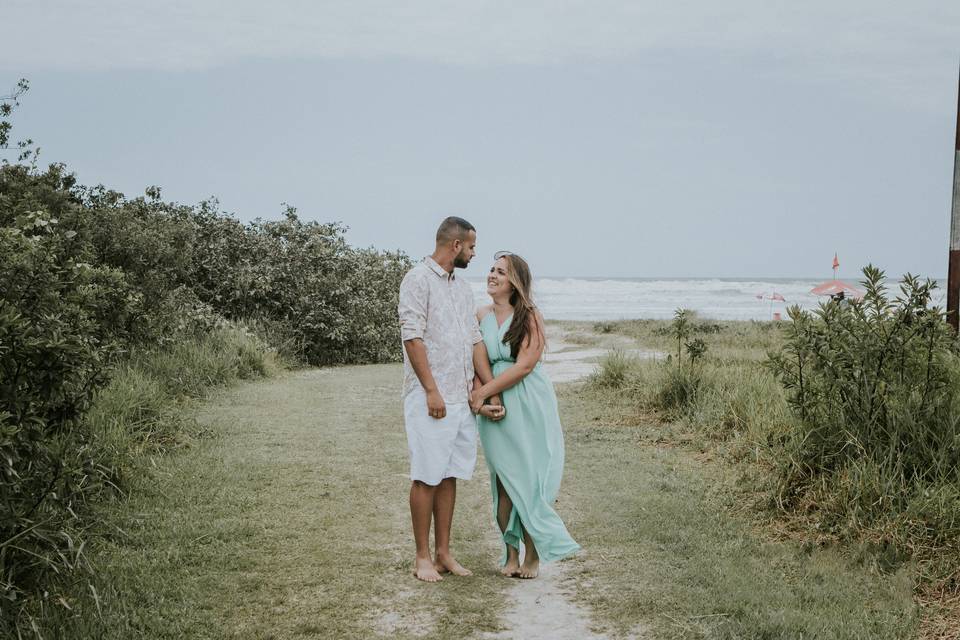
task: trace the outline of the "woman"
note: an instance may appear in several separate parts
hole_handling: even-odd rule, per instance
[[[505,543],[501,574],[534,579],[538,574],[540,561],[549,562],[574,554],[580,547],[571,537],[552,506],[560,486],[564,460],[564,444],[554,388],[540,365],[545,343],[543,319],[531,301],[531,276],[526,261],[514,254],[499,251],[488,276],[487,291],[494,303],[478,309],[478,319],[495,378],[482,386],[476,379],[470,405],[478,415],[478,428],[491,478],[494,513]],[[498,394],[502,397],[504,413],[483,406],[487,399]],[[519,562],[520,544],[526,548],[522,567]]]

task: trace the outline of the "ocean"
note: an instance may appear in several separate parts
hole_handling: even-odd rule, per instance
[[[660,319],[672,318],[675,310],[682,307],[695,311],[700,317],[721,320],[771,320],[777,312],[786,320],[786,308],[793,305],[812,310],[824,299],[810,294],[810,290],[827,279],[750,278],[744,279],[725,278],[707,279],[686,278],[666,279],[638,278],[542,278],[534,282],[534,299],[547,320],[586,320],[590,321],[645,318]],[[489,304],[485,280],[469,279],[478,304]],[[934,296],[934,304],[945,307],[945,283],[941,283]],[[900,293],[898,282],[890,281],[887,290],[893,295]],[[769,299],[775,293],[783,297],[784,301]],[[850,284],[863,288],[855,279],[847,279]]]

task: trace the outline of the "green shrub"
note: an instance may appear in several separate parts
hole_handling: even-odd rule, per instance
[[[412,263],[404,254],[349,247],[343,225],[301,221],[290,206],[281,221],[244,224],[219,212],[215,199],[195,207],[163,202],[158,187],[147,188],[145,197],[131,198],[102,186],[84,187],[59,163],[44,169],[0,162],[0,637],[23,633],[57,635],[46,625],[67,602],[65,587],[83,582],[85,539],[93,523],[90,504],[122,486],[125,472],[139,451],[176,443],[184,427],[175,406],[177,399],[202,396],[211,387],[272,373],[288,362],[326,364],[398,360],[401,354],[396,308],[399,282]],[[22,80],[12,101],[0,103],[0,143],[10,141],[9,116],[28,83]]]
[[[603,334],[608,334],[613,332],[616,327],[615,323],[606,321],[602,321],[594,324],[593,328],[595,332]]]
[[[0,164],[0,605],[0,637],[38,627],[65,603],[63,587],[82,580],[84,540],[93,523],[88,506],[122,484],[124,469],[139,448],[162,447],[177,441],[182,427],[171,404],[176,398],[201,396],[210,387],[270,373],[287,361],[326,364],[396,360],[401,356],[396,308],[399,283],[411,263],[403,253],[350,248],[342,225],[302,222],[289,207],[283,221],[245,224],[217,212],[215,200],[193,207],[162,202],[158,188],[149,188],[145,197],[131,199],[103,187],[84,187],[59,163],[39,172],[32,166]]]
[[[148,188],[146,197],[130,198],[101,186],[92,188],[77,185],[75,177],[57,164],[40,173],[20,165],[0,166],[0,226],[24,227],[38,221],[55,219],[60,230],[71,235],[63,241],[64,256],[81,263],[119,270],[132,289],[142,294],[138,311],[125,319],[130,341],[141,344],[178,340],[184,331],[195,335],[209,329],[218,317],[258,323],[280,342],[273,345],[292,359],[316,365],[400,360],[401,354],[396,310],[399,282],[413,264],[404,253],[353,248],[346,242],[344,225],[300,220],[294,208],[287,207],[282,220],[243,223],[218,211],[215,199],[192,207],[161,201],[159,188]]]
[[[127,319],[139,309],[140,296],[131,290],[121,271],[74,262],[65,256],[64,246],[71,239],[57,229],[58,221],[37,211],[18,216],[16,227],[0,227],[0,394],[0,597],[5,603],[0,621],[0,631],[10,631],[11,620],[26,599],[39,596],[55,602],[52,595],[83,562],[81,535],[87,525],[80,517],[84,503],[102,491],[111,474],[81,420],[98,390],[108,381],[110,368],[120,355],[127,336]]]
[[[943,523],[942,514],[950,513],[946,531],[960,535],[960,510],[955,502],[938,514],[929,512],[930,495],[947,495],[940,490],[960,481],[960,373],[956,338],[945,322],[942,309],[929,307],[935,283],[905,275],[899,297],[891,300],[885,289],[883,272],[871,266],[864,269],[866,294],[862,301],[825,303],[813,314],[790,308],[784,348],[770,357],[769,366],[782,383],[798,420],[785,444],[778,499],[787,507],[814,499],[838,527],[860,527],[912,513]]]
[[[692,321],[696,314],[688,309],[676,308],[674,315],[674,320],[669,326],[669,333],[664,335],[669,335],[677,342],[676,365],[678,369],[682,368],[682,355],[684,351],[687,353],[689,365],[696,365],[706,353],[708,348],[702,338],[688,339],[697,328],[717,326],[713,325],[694,324]],[[713,329],[706,329],[703,333],[711,333]]]
[[[217,214],[214,203],[204,203],[192,214],[197,228],[196,244],[204,250],[194,252],[192,283],[199,298],[228,319],[253,320],[268,328],[278,350],[314,365],[369,362],[396,361],[402,357],[396,311],[400,280],[413,263],[403,253],[351,248],[345,241],[343,225],[301,221],[293,207],[287,207],[283,220],[266,222],[258,219],[245,228],[240,222]]]
[[[636,359],[629,356],[621,350],[615,349],[605,355],[595,373],[591,376],[590,383],[595,386],[609,388],[622,388],[626,383],[628,374]]]

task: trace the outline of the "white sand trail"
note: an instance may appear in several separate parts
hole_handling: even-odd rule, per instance
[[[659,351],[637,349],[629,338],[621,336],[603,336],[607,344],[602,347],[587,347],[565,340],[565,330],[560,325],[547,325],[547,347],[543,365],[548,376],[553,383],[573,382],[584,378],[595,372],[599,365],[599,360],[615,348],[624,352],[625,354],[643,359],[661,359],[667,355]]]
[[[560,562],[542,566],[539,578],[531,580],[516,579],[516,583],[508,593],[512,605],[502,620],[507,629],[497,633],[488,633],[481,637],[486,640],[609,640],[609,636],[591,631],[587,612],[572,601],[572,587],[565,579],[564,562]]]

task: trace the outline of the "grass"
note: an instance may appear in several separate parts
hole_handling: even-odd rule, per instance
[[[922,611],[919,634],[924,638],[955,638],[960,631],[960,562],[956,542],[957,489],[954,483],[923,482],[917,477],[909,487],[902,486],[867,456],[854,457],[852,463],[838,470],[812,468],[797,459],[798,447],[804,447],[806,430],[788,407],[782,387],[760,360],[782,345],[777,323],[725,322],[695,324],[693,336],[702,335],[709,345],[707,358],[693,366],[650,362],[615,353],[605,359],[585,394],[597,406],[620,406],[619,414],[609,419],[612,424],[639,424],[644,416],[651,417],[663,439],[704,452],[737,471],[737,509],[744,517],[764,520],[767,530],[811,546],[833,545],[842,553],[885,573],[910,569],[917,603]],[[670,323],[663,321],[613,322],[607,333],[632,336],[644,346],[667,350],[671,348]],[[905,508],[901,497],[912,490],[911,499]],[[932,424],[925,429],[949,429],[950,425]],[[798,470],[801,474],[802,493],[797,491]]]
[[[124,531],[98,550],[104,585],[113,585],[104,602],[103,638],[289,638],[456,637],[478,630],[496,630],[505,582],[495,577],[496,541],[482,462],[474,481],[461,484],[454,530],[454,552],[479,575],[468,580],[449,577],[436,587],[416,583],[410,575],[412,544],[409,524],[406,446],[399,400],[399,370],[396,365],[309,370],[220,392],[204,404],[194,418],[214,436],[160,461],[134,487],[129,501],[118,503],[110,517]]]
[[[214,388],[235,384],[240,380],[273,376],[288,365],[256,335],[249,331],[243,323],[225,322],[202,336],[181,335],[178,340],[155,350],[137,349],[111,371],[109,383],[97,393],[90,409],[83,417],[83,448],[76,453],[84,457],[84,491],[74,496],[69,508],[71,527],[57,534],[66,541],[70,558],[69,571],[60,574],[60,580],[48,582],[41,597],[25,599],[17,616],[14,635],[30,637],[99,637],[105,601],[100,597],[117,591],[94,550],[97,541],[119,533],[115,504],[140,486],[137,481],[144,468],[165,452],[193,443],[205,435],[182,409],[186,405],[205,397]],[[10,610],[0,610],[5,619]]]
[[[500,630],[512,582],[495,574],[499,545],[490,510],[489,483],[481,457],[474,480],[460,483],[454,531],[454,552],[477,576],[424,586],[410,576],[412,549],[407,502],[407,455],[400,408],[398,365],[303,370],[216,391],[199,404],[190,403],[176,418],[202,435],[165,455],[143,448],[141,474],[131,481],[127,498],[106,506],[102,515],[115,529],[90,552],[98,567],[97,614],[87,615],[62,637],[137,638],[471,638]],[[640,364],[621,353],[619,372],[604,383],[560,385],[561,414],[566,434],[566,468],[558,508],[585,553],[566,563],[571,597],[584,608],[593,626],[613,637],[686,638],[914,638],[921,615],[913,599],[914,567],[900,559],[883,563],[872,549],[825,548],[802,540],[778,539],[751,508],[756,477],[744,470],[764,468],[762,454],[746,455],[767,414],[761,399],[776,389],[756,388],[757,367],[748,357],[737,357],[732,340],[724,370],[718,364],[697,392],[698,401],[663,410],[654,405],[669,372],[663,364]],[[668,351],[670,341],[645,322],[627,329],[652,338],[644,345]],[[623,335],[612,329],[583,344],[624,346]],[[769,340],[765,329],[747,326],[743,329]]]
[[[681,444],[683,433],[636,415],[632,422],[629,406],[614,394],[568,389],[562,395],[562,414],[566,420],[567,453],[565,488],[573,515],[567,525],[589,553],[573,564],[579,601],[591,608],[596,626],[624,635],[645,627],[653,638],[767,639],[780,638],[911,638],[918,620],[912,598],[912,574],[908,565],[884,575],[839,553],[784,541],[773,541],[738,512],[735,469]]]
[[[702,337],[709,345],[709,353],[712,358],[725,362],[736,361],[756,361],[762,359],[768,351],[781,345],[779,323],[752,321],[728,321],[698,320],[695,315],[690,318],[693,329],[691,337]],[[605,324],[605,334],[628,336],[644,347],[658,349],[676,356],[677,344],[670,331],[670,322],[663,320],[625,320]]]

